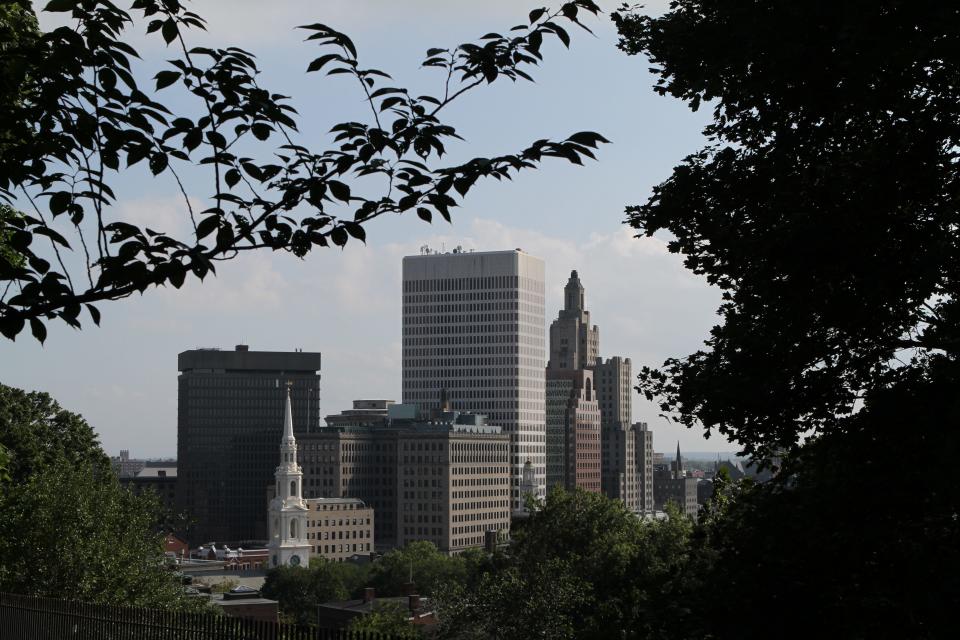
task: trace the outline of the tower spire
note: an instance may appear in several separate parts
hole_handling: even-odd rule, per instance
[[[572,270],[567,284],[565,287],[565,310],[570,311],[581,311],[585,310],[584,292],[584,288],[579,279],[578,271]]]
[[[302,471],[297,461],[297,446],[293,430],[292,407],[290,392],[291,382],[287,382],[284,415],[283,436],[280,445],[280,462],[275,471],[275,495],[269,507],[270,540],[268,544],[272,566],[295,565],[308,564],[311,548],[306,536],[308,506],[303,499],[302,486]]]
[[[293,430],[292,411],[290,392],[291,383],[287,382],[287,386],[285,403],[284,424],[284,431],[283,440],[284,444],[296,443]]]
[[[679,441],[678,439],[676,452],[675,471],[675,477],[679,479],[682,475],[682,461]]]

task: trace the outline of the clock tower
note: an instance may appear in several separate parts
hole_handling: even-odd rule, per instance
[[[284,432],[280,448],[280,462],[275,473],[275,497],[270,501],[269,514],[269,540],[270,566],[274,567],[283,565],[308,567],[311,547],[306,537],[308,508],[302,496],[302,471],[297,462],[297,446],[293,431],[290,391],[288,384],[286,395],[284,422]]]

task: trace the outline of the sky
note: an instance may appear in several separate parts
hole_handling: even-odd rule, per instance
[[[252,350],[302,350],[322,352],[322,413],[338,413],[357,398],[401,398],[401,259],[425,246],[449,250],[458,245],[479,251],[519,248],[546,260],[547,324],[556,316],[569,272],[576,268],[586,289],[586,304],[600,330],[600,354],[631,357],[635,370],[698,350],[717,320],[720,292],[683,268],[682,257],[667,252],[666,237],[638,238],[624,223],[624,206],[643,203],[677,163],[701,146],[708,114],[654,93],[646,59],[626,56],[616,48],[616,33],[607,13],[585,21],[596,35],[575,31],[569,52],[555,41],[544,47],[545,62],[534,71],[535,83],[503,81],[481,88],[452,105],[445,117],[466,140],[451,150],[451,161],[518,151],[538,138],[560,139],[580,130],[596,130],[613,142],[600,148],[598,160],[580,168],[556,159],[507,183],[479,183],[448,222],[427,224],[410,215],[378,220],[367,226],[367,245],[352,241],[345,249],[316,249],[302,261],[287,253],[253,253],[219,265],[217,277],[190,281],[181,289],[149,289],[143,296],[101,305],[101,327],[86,323],[81,332],[53,322],[44,346],[25,333],[14,342],[0,342],[0,381],[13,387],[50,392],[64,407],[82,414],[95,428],[109,454],[128,448],[135,457],[164,457],[176,454],[177,353],[187,349],[248,344]],[[438,70],[419,68],[427,48],[453,46],[522,22],[537,4],[510,1],[341,0],[257,2],[250,0],[193,1],[190,8],[209,20],[209,32],[190,34],[192,44],[241,47],[258,55],[262,85],[291,97],[300,114],[301,143],[318,150],[331,143],[327,131],[334,124],[367,116],[359,89],[341,76],[305,75],[306,65],[319,54],[294,27],[320,21],[351,35],[363,65],[389,71],[398,86],[437,91],[443,81]],[[187,231],[185,208],[172,179],[131,171],[116,177],[116,218],[175,231]],[[654,404],[637,395],[633,402],[634,417],[651,425],[656,451],[673,451],[678,440],[684,451],[735,451],[735,445],[665,421]],[[136,70],[146,87],[168,57],[161,41],[131,36],[143,59]],[[184,177],[190,196],[199,206],[210,189],[209,176],[197,169]],[[161,98],[174,107],[183,99],[171,92]],[[44,28],[57,24],[50,16],[40,15]],[[652,2],[646,10],[660,12],[665,2]],[[600,2],[606,12],[621,3]]]

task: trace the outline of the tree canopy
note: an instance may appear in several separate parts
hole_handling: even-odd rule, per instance
[[[136,495],[119,485],[91,427],[79,416],[62,409],[47,394],[26,392],[0,385],[0,452],[5,453],[6,470],[0,459],[0,591],[52,597],[66,597],[96,603],[166,608],[201,609],[201,603],[189,599],[171,572],[165,567],[162,547],[164,514],[155,494]]]
[[[451,583],[438,594],[441,637],[461,639],[476,638],[636,638],[657,637],[664,632],[674,613],[686,604],[674,598],[677,577],[683,574],[693,523],[674,509],[668,519],[645,522],[626,509],[620,501],[582,490],[569,492],[557,487],[541,502],[534,505],[529,518],[515,532],[515,540],[506,553],[474,566],[475,574],[465,583]]]
[[[960,211],[957,207],[960,124],[960,10],[946,3],[883,1],[730,3],[717,0],[675,0],[665,14],[652,18],[626,7],[614,16],[625,53],[645,55],[651,61],[656,91],[714,111],[706,146],[687,157],[642,205],[627,207],[628,222],[642,234],[669,233],[671,251],[684,255],[686,266],[723,290],[720,320],[701,351],[640,372],[639,389],[681,423],[724,435],[755,457],[781,465],[774,483],[721,488],[692,537],[686,584],[680,586],[690,610],[685,637],[762,638],[787,624],[796,637],[941,637],[957,586],[960,558],[949,542],[958,536],[958,485],[946,470],[960,451],[955,428],[960,412],[955,390],[960,370]]]
[[[682,254],[689,268],[723,290],[722,323],[713,329],[704,350],[642,371],[640,389],[683,423],[718,432],[761,457],[796,447],[804,434],[829,432],[856,408],[868,390],[886,385],[901,360],[943,352],[954,358],[960,349],[957,296],[960,261],[957,154],[960,126],[960,88],[954,80],[960,68],[960,12],[945,3],[855,0],[824,3],[732,3],[719,0],[677,0],[662,17],[627,11],[615,14],[623,51],[649,57],[658,92],[713,109],[707,146],[686,158],[645,204],[627,208],[629,223],[644,235],[669,231],[671,251]]]
[[[572,0],[553,10],[537,9],[505,34],[490,32],[474,43],[428,50],[422,66],[439,71],[439,92],[414,96],[383,71],[362,66],[352,39],[321,22],[301,26],[301,34],[321,51],[306,67],[306,72],[349,77],[370,110],[356,120],[332,125],[333,147],[311,150],[298,134],[297,115],[290,98],[271,91],[261,78],[254,55],[238,47],[208,48],[189,44],[190,29],[205,29],[204,20],[177,0],[132,0],[130,13],[107,0],[50,0],[45,10],[69,15],[74,24],[27,37],[35,27],[26,19],[3,22],[4,84],[17,87],[14,98],[5,100],[0,168],[0,198],[22,206],[16,215],[0,214],[0,333],[13,340],[28,324],[36,339],[45,340],[47,322],[57,318],[79,328],[84,307],[95,323],[101,318],[96,303],[123,298],[155,286],[181,287],[188,275],[202,279],[215,271],[216,263],[255,250],[287,251],[302,259],[313,247],[343,246],[351,239],[365,240],[365,225],[378,217],[408,213],[430,222],[436,215],[450,221],[451,211],[480,178],[507,179],[551,156],[580,164],[606,139],[593,132],[578,132],[561,141],[536,140],[518,152],[443,166],[440,160],[450,142],[459,138],[454,127],[440,119],[444,108],[476,88],[500,79],[529,80],[547,38],[571,45],[564,24],[584,27],[579,16],[600,11],[591,0]],[[171,230],[142,228],[118,216],[114,186],[138,165],[180,191],[193,234],[174,238]],[[158,68],[151,87],[135,77],[132,61],[140,56],[127,37],[134,27],[164,41],[170,58],[166,63],[144,62]],[[208,175],[210,189],[195,207],[182,178],[187,171]],[[193,106],[173,109],[160,101],[160,92],[173,92]]]
[[[109,472],[109,462],[92,427],[79,415],[65,410],[48,394],[41,392],[30,392],[0,384],[0,447],[5,448],[9,459],[7,469],[15,483],[25,482],[33,475],[61,460],[72,466],[85,466],[104,472]]]

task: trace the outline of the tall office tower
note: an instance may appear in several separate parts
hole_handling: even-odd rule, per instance
[[[403,258],[403,402],[416,404],[425,409],[438,408],[439,391],[446,388],[452,409],[486,414],[511,437],[512,508],[520,508],[523,463],[531,461],[539,495],[545,489],[545,428],[544,261],[520,251],[431,253]]]
[[[267,540],[266,499],[276,465],[276,444],[283,434],[284,396],[281,390],[290,382],[292,417],[298,434],[319,428],[320,353],[250,351],[246,345],[238,345],[234,351],[203,349],[185,351],[178,355],[178,506],[195,522],[187,533],[190,542]]]
[[[584,369],[546,369],[547,402],[547,481],[548,489],[557,484],[570,491],[578,487],[598,494],[601,489],[601,413],[593,387],[593,371]]]
[[[602,413],[602,459],[603,467],[602,484],[605,495],[623,500],[628,509],[635,511],[639,508],[638,495],[639,488],[636,467],[634,439],[630,433],[632,406],[632,383],[631,362],[629,358],[613,357],[604,361],[598,357],[594,367],[596,391]]]
[[[643,513],[652,512],[655,508],[653,486],[653,433],[648,427],[647,422],[636,422],[631,429],[634,437],[634,443],[637,479],[639,488],[638,497],[639,505],[638,510]]]
[[[599,345],[599,329],[590,325],[590,312],[585,309],[585,290],[579,279],[578,272],[573,270],[564,291],[564,307],[550,326],[550,357],[548,369],[585,369],[593,366],[598,357]]]

